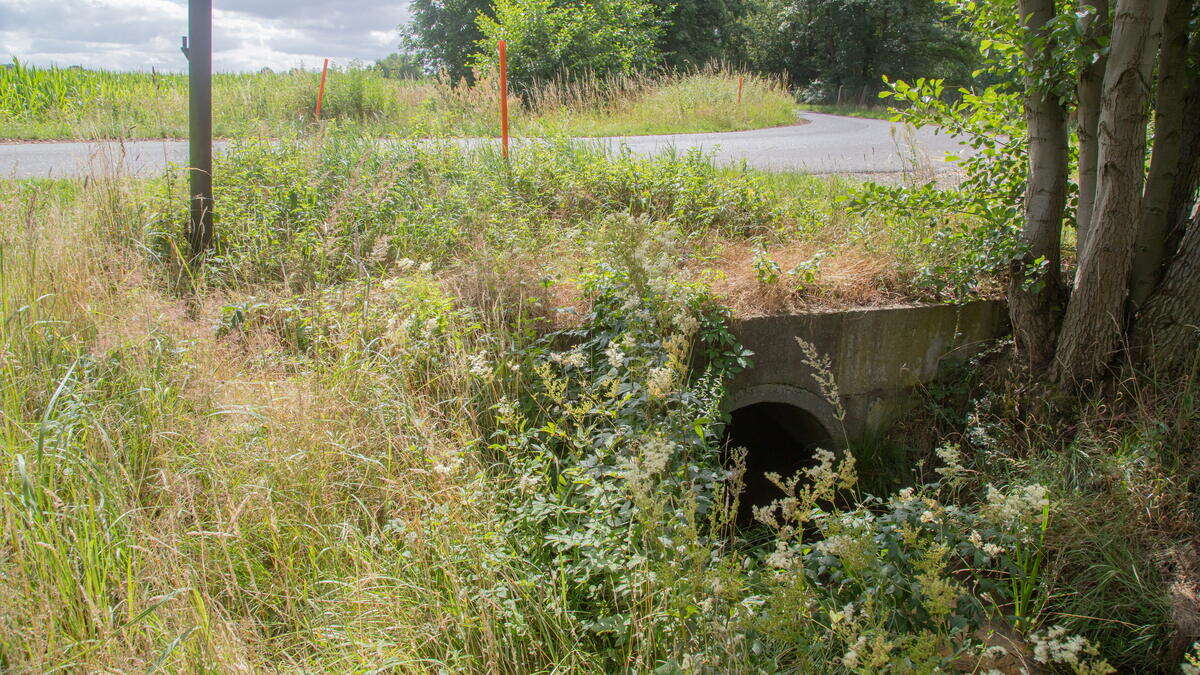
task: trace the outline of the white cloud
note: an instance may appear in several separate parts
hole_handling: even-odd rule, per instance
[[[186,62],[179,50],[180,37],[187,32],[187,0],[0,0],[0,60],[16,57],[35,64],[77,65],[120,70],[185,70]],[[221,71],[251,71],[263,68],[317,67],[325,56],[343,64],[354,59],[372,61],[397,49],[396,27],[408,19],[406,0],[214,0],[214,69]]]

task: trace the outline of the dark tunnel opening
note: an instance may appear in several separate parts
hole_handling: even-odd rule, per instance
[[[783,402],[762,402],[740,408],[732,412],[730,420],[726,427],[723,447],[727,463],[731,461],[734,448],[746,448],[746,468],[743,480],[744,489],[740,496],[737,520],[739,527],[753,526],[753,507],[767,505],[783,496],[782,491],[765,477],[766,473],[775,472],[785,479],[813,463],[813,451],[819,447],[829,447],[830,435],[814,415],[798,407]]]

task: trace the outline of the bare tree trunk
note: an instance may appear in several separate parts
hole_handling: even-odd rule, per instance
[[[1117,0],[1108,62],[1103,84],[1101,117],[1099,124],[1098,178],[1096,204],[1085,248],[1080,253],[1079,266],[1055,356],[1054,378],[1061,383],[1074,384],[1102,376],[1122,342],[1125,324],[1125,303],[1128,293],[1133,246],[1142,217],[1142,199],[1146,138],[1146,105],[1153,52],[1158,45],[1152,38],[1155,25],[1161,26],[1162,2],[1155,0]]]
[[[1082,8],[1090,10],[1090,19],[1085,29],[1089,51],[1094,55],[1094,59],[1081,67],[1077,89],[1078,100],[1077,115],[1079,146],[1078,169],[1078,185],[1079,193],[1076,214],[1077,250],[1082,250],[1085,246],[1092,217],[1097,177],[1098,131],[1101,92],[1107,57],[1100,38],[1107,37],[1110,31],[1109,0],[1081,0]]]
[[[1130,306],[1134,312],[1146,301],[1162,277],[1170,251],[1166,249],[1171,225],[1168,221],[1170,204],[1180,167],[1187,86],[1188,30],[1193,0],[1167,0],[1167,9],[1164,17],[1156,95],[1153,150],[1143,200],[1143,217],[1140,231],[1136,239],[1130,285]]]
[[[1197,347],[1200,343],[1200,212],[1196,212],[1187,226],[1177,254],[1169,266],[1161,283],[1147,302],[1135,325],[1135,338],[1138,344],[1144,345],[1144,356],[1159,369],[1166,370],[1190,366],[1197,357]]]
[[[1025,109],[1028,123],[1029,143],[1029,175],[1025,198],[1025,221],[1021,236],[1024,252],[1010,263],[1010,276],[1008,288],[1009,307],[1017,352],[1034,372],[1044,370],[1052,360],[1062,306],[1063,292],[1061,272],[1061,234],[1066,192],[1067,160],[1067,133],[1065,109],[1060,99],[1051,91],[1031,80],[1026,85]],[[1023,24],[1031,34],[1045,35],[1047,25],[1055,16],[1053,0],[1020,0],[1019,7]],[[1039,49],[1032,39],[1026,39],[1025,56],[1031,62],[1045,61],[1053,46],[1047,38]]]

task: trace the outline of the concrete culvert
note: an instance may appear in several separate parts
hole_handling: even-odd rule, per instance
[[[814,450],[819,447],[830,447],[831,436],[818,419],[809,412],[787,403],[769,401],[750,404],[732,411],[730,421],[726,428],[723,445],[726,461],[730,461],[731,453],[735,448],[746,448],[746,470],[743,478],[745,486],[739,501],[738,524],[744,527],[753,523],[752,507],[767,505],[784,495],[779,488],[765,478],[765,474],[774,472],[785,478],[812,464]]]

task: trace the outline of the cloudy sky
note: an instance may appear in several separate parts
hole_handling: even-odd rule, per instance
[[[185,70],[187,64],[179,50],[180,38],[187,30],[186,0],[0,0],[0,61],[6,62],[13,56],[35,64],[77,65],[120,70],[138,69]],[[214,69],[220,71],[254,71],[266,66],[276,69],[298,66],[317,67],[325,56],[343,64],[355,58],[371,62],[397,49],[397,26],[408,20],[407,0],[214,0]]]

